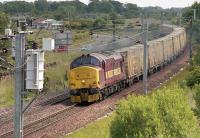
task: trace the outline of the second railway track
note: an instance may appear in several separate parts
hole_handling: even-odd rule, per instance
[[[26,136],[31,134],[48,126],[52,124],[61,120],[67,116],[70,116],[68,115],[72,114],[78,110],[80,109],[78,108],[74,110],[72,110],[75,106],[77,104],[75,104],[71,105],[71,106],[64,109],[58,111],[54,113],[48,115],[44,117],[34,121],[25,125],[24,126],[24,131],[23,135]],[[12,130],[8,132],[7,132],[2,135],[1,134],[1,138],[9,138],[13,136],[13,130]],[[73,111],[70,111],[71,110]],[[68,112],[69,111],[71,112]]]

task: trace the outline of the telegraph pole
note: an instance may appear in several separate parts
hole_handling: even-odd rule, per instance
[[[24,69],[23,67],[24,61],[25,39],[25,35],[23,34],[18,34],[16,35],[15,52],[16,50],[15,57],[16,62],[15,77],[15,108],[14,125],[14,138],[22,138],[23,136],[23,112],[22,114],[23,106],[23,100],[22,95],[24,91],[24,72],[23,74]]]
[[[142,23],[143,27],[143,38],[144,50],[143,57],[144,55],[143,60],[143,65],[144,63],[143,68],[143,81],[144,93],[147,94],[148,92],[147,77],[148,63],[148,46],[147,44],[148,36],[147,32],[148,34],[148,25],[147,20],[145,25],[144,26],[144,22]],[[141,20],[143,21],[143,19]]]

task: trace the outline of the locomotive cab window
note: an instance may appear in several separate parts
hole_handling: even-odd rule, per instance
[[[80,57],[75,60],[71,63],[71,69],[74,68],[85,65],[86,65],[100,66],[100,64],[99,60],[92,56],[88,55],[86,56],[84,55]]]

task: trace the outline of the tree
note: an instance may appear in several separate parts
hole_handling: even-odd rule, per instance
[[[198,19],[199,17],[200,19],[200,13],[199,15],[200,9],[200,3],[196,2],[194,2],[194,4],[190,7],[188,7],[183,10],[184,12],[183,11],[183,16],[185,19],[189,19],[193,17],[193,10],[196,9],[197,13],[196,15]]]
[[[147,98],[142,96],[134,97],[136,96],[129,96],[127,100],[123,100],[120,104],[117,110],[117,114],[111,126],[111,137],[118,138],[129,138],[148,137],[155,137],[159,135],[160,123],[158,117],[158,113],[156,112],[155,103]]]
[[[36,9],[39,11],[43,12],[48,10],[48,4],[47,0],[36,0],[34,3]]]
[[[111,5],[112,4],[114,12],[119,13],[117,14],[122,14],[123,11],[124,13],[124,9],[123,4],[118,1],[110,1]]]
[[[194,67],[193,67],[189,73],[186,79],[186,82],[187,86],[191,87],[191,88],[195,86],[195,84],[200,84],[200,67],[198,66]]]
[[[157,107],[157,111],[159,114],[160,121],[162,124],[162,135],[165,137],[175,137],[179,138],[188,137],[192,137],[192,135],[195,135],[195,132],[197,128],[197,123],[196,125],[197,120],[188,103],[188,99],[187,94],[183,89],[176,87],[171,87],[173,88],[161,90],[154,94],[153,95],[151,99],[154,99],[156,103]]]
[[[152,96],[130,96],[125,100],[121,101],[117,109],[115,117],[111,125],[111,137],[120,138],[125,138],[129,137],[132,138],[145,137],[143,138],[150,137],[191,137],[189,136],[194,135],[197,128],[196,119],[193,113],[188,104],[187,97],[183,94],[185,94],[182,89],[175,87],[176,88],[166,89],[159,91],[155,92]]]
[[[9,22],[9,18],[8,15],[3,12],[0,12],[0,33],[4,33],[5,28],[6,28]]]
[[[125,4],[125,10],[124,15],[127,19],[128,18],[138,17],[140,13],[139,10],[139,9],[136,4],[135,4],[127,3],[129,4]]]
[[[9,13],[15,15],[17,15],[18,13],[18,15],[22,14],[31,12],[31,11],[34,7],[33,3],[31,3],[23,1],[13,1],[11,2],[6,2],[3,4],[3,8],[4,12]]]
[[[105,26],[106,22],[103,18],[98,17],[94,22],[93,24],[93,28],[98,29],[103,28],[101,27]]]

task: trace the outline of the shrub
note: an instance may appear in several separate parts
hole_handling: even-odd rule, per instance
[[[138,97],[133,96],[129,96],[127,100],[123,100],[120,104],[117,110],[117,115],[115,119],[112,123],[111,130],[111,136],[115,138],[135,137],[153,137],[159,134],[159,132],[160,122],[158,118],[158,114],[156,111],[154,103],[152,101],[145,97],[140,96]]]
[[[196,104],[196,108],[195,109],[196,113],[200,118],[200,85],[196,85],[194,91],[194,95],[193,96]]]
[[[197,50],[196,54],[193,59],[192,62],[193,65],[200,65],[200,48],[198,47],[197,46]]]
[[[200,67],[198,66],[196,67],[195,67],[191,70],[186,79],[187,83],[186,82],[187,86],[192,87],[196,85],[194,84],[199,84],[200,82]]]
[[[183,91],[179,88],[173,88],[171,89],[164,89],[163,91],[159,91],[154,94],[150,96],[129,96],[127,100],[123,100],[119,105],[118,109],[117,109],[115,118],[111,125],[111,137],[117,138],[121,138],[144,137],[188,137],[192,135],[195,135],[194,131],[196,130],[196,120],[194,115],[189,106],[187,101],[187,97],[183,95]]]
[[[182,89],[175,87],[174,88],[168,89],[165,88],[163,91],[159,91],[154,94],[152,99],[154,99],[156,103],[157,109],[157,110],[159,113],[159,118],[161,122],[162,126],[162,135],[166,137],[186,137],[191,136],[191,135],[194,131],[196,127],[196,122],[195,117],[188,103],[187,95]]]

